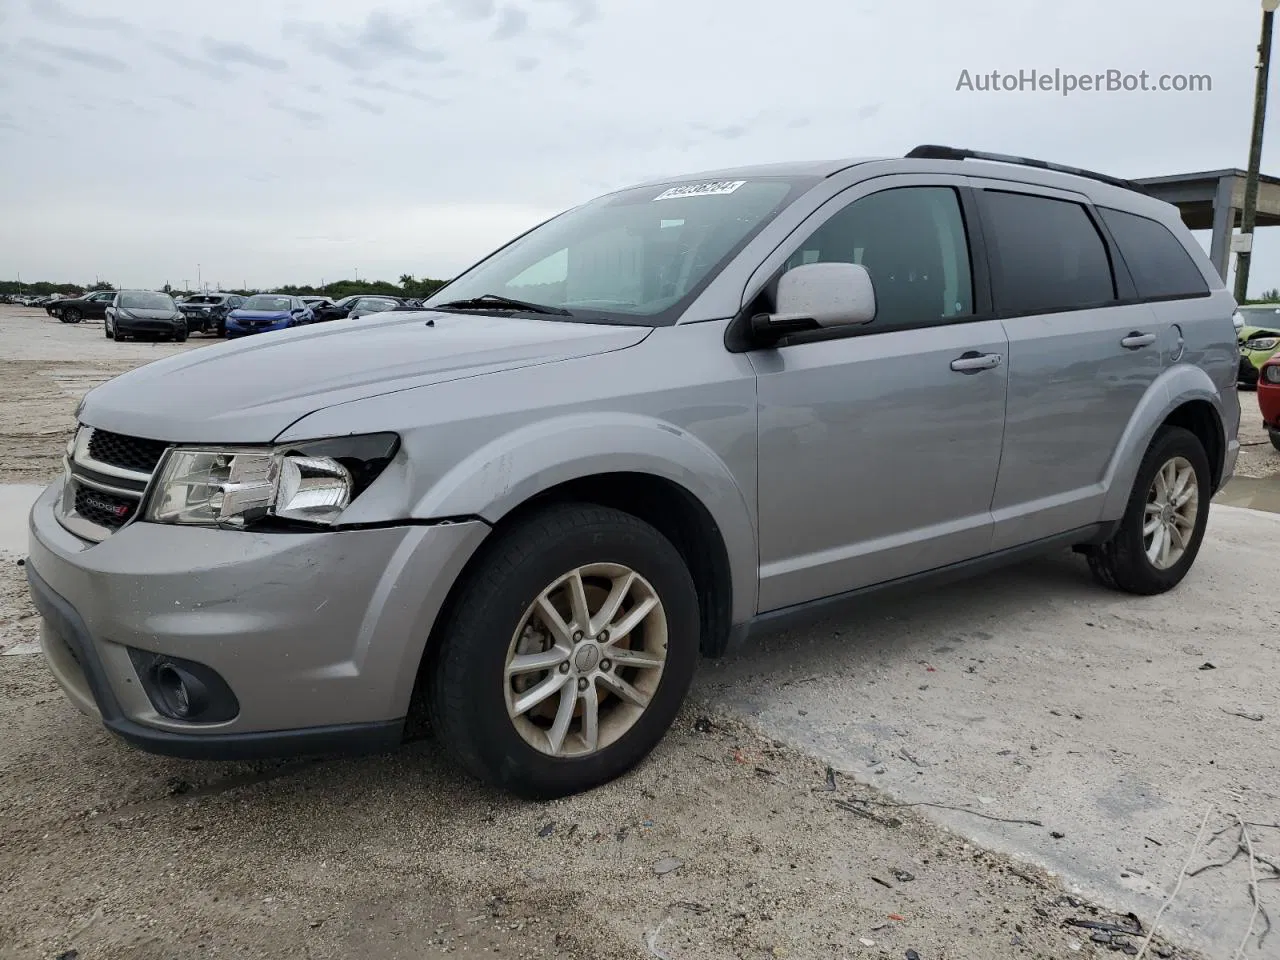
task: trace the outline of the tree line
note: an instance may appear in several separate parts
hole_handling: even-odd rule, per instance
[[[407,273],[399,278],[398,284],[382,280],[341,280],[321,285],[298,285],[288,284],[271,288],[269,292],[302,296],[327,296],[334,300],[356,295],[386,295],[410,298],[426,298],[448,281],[428,278],[417,278]],[[101,280],[91,284],[60,283],[47,281],[30,282],[0,281],[0,295],[45,296],[55,294],[67,295],[99,290],[117,290],[113,283]],[[161,289],[176,296],[198,292],[183,290],[166,284]],[[229,289],[220,292],[248,295],[264,291]]]

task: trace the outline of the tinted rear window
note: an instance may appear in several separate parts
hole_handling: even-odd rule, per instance
[[[1133,278],[1139,298],[1165,298],[1199,296],[1207,293],[1209,288],[1202,274],[1182,244],[1163,224],[1149,218],[1109,208],[1099,208],[1099,213],[1110,231]]]
[[[1116,300],[1114,280],[1105,243],[1082,204],[1025,194],[983,190],[982,195],[987,224],[986,241],[993,254],[995,304],[1001,312],[1017,314],[1057,312],[1102,304]]]

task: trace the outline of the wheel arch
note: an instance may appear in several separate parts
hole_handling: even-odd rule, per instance
[[[1166,426],[1178,426],[1190,430],[1203,444],[1210,463],[1213,491],[1217,492],[1222,482],[1228,441],[1221,393],[1205,371],[1196,366],[1180,365],[1167,370],[1147,391],[1130,421],[1108,467],[1106,478],[1107,495],[1102,516],[1103,521],[1118,520],[1123,514],[1142,458],[1159,429]]]

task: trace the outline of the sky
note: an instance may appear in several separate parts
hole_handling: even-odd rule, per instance
[[[98,277],[122,286],[266,286],[353,278],[451,277],[516,234],[567,207],[640,180],[740,164],[904,153],[919,143],[939,143],[1048,159],[1132,178],[1247,165],[1260,0],[896,0],[217,0],[0,0],[0,279],[89,282]],[[1031,71],[1210,76],[1210,92],[1004,91],[958,89],[965,75]],[[1249,292],[1280,285],[1280,230],[1262,230],[1256,244]],[[1280,121],[1264,142],[1263,170],[1280,174]]]

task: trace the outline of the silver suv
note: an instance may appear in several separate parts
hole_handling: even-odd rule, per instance
[[[72,702],[131,743],[158,753],[216,759],[385,749],[428,728],[473,775],[527,797],[564,796],[622,775],[659,743],[686,695],[699,656],[719,656],[761,631],[828,614],[878,588],[974,571],[1042,551],[1075,548],[1105,585],[1138,595],[1169,591],[1188,573],[1202,541],[1212,496],[1232,474],[1238,451],[1234,301],[1173,208],[1106,176],[1014,158],[925,146],[904,157],[750,167],[656,182],[610,193],[537,225],[448,283],[417,312],[390,312],[357,325],[315,325],[157,360],[94,389],[81,405],[64,472],[32,508],[28,572],[48,663]]]

